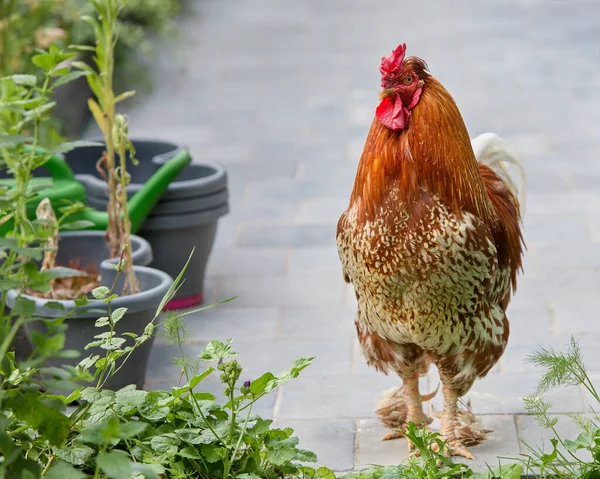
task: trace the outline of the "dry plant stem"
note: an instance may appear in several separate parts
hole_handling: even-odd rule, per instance
[[[38,220],[42,220],[46,223],[45,227],[52,230],[52,235],[48,238],[45,249],[41,269],[42,271],[55,268],[56,266],[56,257],[58,245],[58,222],[50,201],[48,198],[44,198],[37,207],[36,212],[36,216]],[[50,281],[51,290],[47,293],[43,297],[55,299],[54,288],[56,281],[54,279]]]
[[[106,234],[106,240],[109,246],[110,257],[118,256],[121,248],[121,234],[119,220],[120,214],[120,210],[117,191],[118,185],[115,172],[115,156],[112,133],[112,121],[106,118],[106,124],[107,132],[105,140],[107,148],[106,156],[105,160],[108,179],[108,186],[109,190],[107,211],[108,215],[108,226]]]
[[[119,174],[120,185],[119,189],[120,207],[122,214],[119,218],[121,223],[120,234],[122,241],[127,244],[123,244],[125,259],[125,270],[126,274],[123,292],[124,295],[137,293],[139,288],[134,272],[132,260],[132,255],[130,243],[131,231],[131,224],[129,218],[127,200],[127,185],[126,162],[127,158],[124,138],[120,138],[118,150],[120,161],[120,176]]]

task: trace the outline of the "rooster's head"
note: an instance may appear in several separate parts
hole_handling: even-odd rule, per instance
[[[388,57],[382,58],[380,69],[382,76],[381,83],[382,89],[379,96],[381,101],[376,110],[376,117],[387,128],[398,131],[406,128],[411,111],[419,101],[427,74],[427,66],[422,60],[412,57],[405,59],[406,45],[401,43]]]

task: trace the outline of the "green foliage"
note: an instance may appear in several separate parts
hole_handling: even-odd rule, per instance
[[[170,478],[198,477],[213,478],[336,478],[328,468],[313,469],[300,463],[316,462],[315,454],[300,448],[291,428],[272,428],[272,421],[263,419],[252,414],[252,408],[259,400],[275,388],[294,378],[311,363],[312,358],[297,360],[290,369],[277,374],[267,373],[253,381],[240,382],[242,369],[231,346],[231,339],[225,342],[215,341],[210,342],[200,356],[206,364],[201,374],[191,376],[186,368],[182,372],[187,384],[165,391],[145,392],[129,386],[115,392],[93,387],[82,389],[80,394],[81,406],[70,418],[76,417],[67,444],[56,449],[49,461],[57,461],[47,470],[50,475],[64,470],[84,472],[100,478],[131,477],[136,474],[149,478],[158,478],[160,474]],[[219,370],[225,404],[220,405],[213,394],[198,391],[198,387]],[[182,325],[175,315],[166,320],[165,327],[173,338],[185,337],[185,331],[175,332]],[[105,290],[96,295],[107,295]]]
[[[528,361],[539,367],[543,373],[535,392],[524,398],[526,411],[535,418],[541,426],[552,431],[554,437],[550,440],[551,450],[549,451],[534,445],[525,444],[527,451],[520,459],[526,471],[538,474],[542,477],[563,477],[588,479],[600,477],[600,425],[598,417],[595,413],[588,416],[580,414],[570,414],[570,418],[581,432],[574,439],[565,439],[559,433],[556,426],[561,419],[556,415],[551,414],[552,404],[543,398],[545,393],[556,387],[582,387],[586,389],[593,401],[600,405],[600,398],[587,373],[579,345],[575,338],[571,337],[570,342],[565,352],[560,352],[550,348],[539,348],[528,357]]]

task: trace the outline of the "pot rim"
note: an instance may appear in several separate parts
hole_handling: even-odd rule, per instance
[[[212,173],[207,176],[186,180],[176,180],[170,183],[164,194],[185,195],[185,191],[189,189],[199,189],[221,184],[220,188],[227,188],[227,174],[225,168],[215,164],[196,162],[192,161],[185,169],[190,169],[196,167],[202,167],[212,170]],[[189,148],[181,144],[165,140],[150,139],[139,137],[132,137],[131,140],[135,147],[139,143],[170,145],[173,149],[164,153],[154,155],[149,162],[159,165],[164,164],[168,159],[179,151],[185,148],[189,153]],[[76,174],[76,178],[83,183],[87,182],[97,188],[101,185],[105,188],[105,181],[91,174],[84,173]],[[126,187],[129,192],[135,192],[144,186],[140,183],[131,183]],[[95,137],[90,140],[104,143],[104,138]],[[203,194],[210,194],[214,189],[213,187],[209,192]]]
[[[147,265],[151,263],[153,259],[152,247],[146,239],[136,234],[130,234],[131,244],[131,248],[134,264],[139,264],[139,262],[143,262]],[[98,230],[77,230],[75,231],[63,231],[59,232],[59,240],[64,237],[93,237],[104,236],[107,232]],[[116,257],[100,260],[100,265],[105,261],[111,264],[117,264],[120,258]]]
[[[12,289],[7,292],[6,302],[11,309],[17,297],[21,296],[34,301],[36,306],[36,315],[51,318],[59,318],[74,310],[79,310],[71,319],[83,319],[95,317],[106,312],[109,307],[101,300],[91,299],[87,305],[81,307],[77,307],[74,300],[66,300],[41,298],[27,294],[19,294],[17,290]],[[172,277],[163,271],[145,266],[134,265],[133,269],[136,276],[143,275],[150,275],[159,279],[159,284],[151,288],[126,296],[120,296],[111,302],[113,310],[120,307],[127,307],[129,312],[139,312],[157,307],[164,296],[173,283]],[[60,303],[64,309],[50,308],[46,307],[46,303]],[[101,266],[109,262],[107,260],[103,260]]]

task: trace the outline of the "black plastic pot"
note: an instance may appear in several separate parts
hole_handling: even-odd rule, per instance
[[[161,301],[173,281],[171,277],[162,271],[139,265],[138,262],[147,263],[153,259],[148,242],[140,238],[132,237],[132,245],[139,245],[133,250],[134,260],[134,271],[139,282],[140,291],[135,294],[117,298],[112,303],[113,310],[120,307],[127,308],[127,312],[121,321],[117,323],[115,329],[117,333],[130,332],[141,335],[148,323],[152,320]],[[107,306],[101,301],[92,300],[89,305],[77,309],[73,300],[53,300],[23,295],[36,303],[36,316],[44,318],[56,318],[74,312],[73,316],[65,320],[67,326],[65,348],[80,351],[82,355],[75,359],[55,358],[48,360],[46,366],[76,365],[83,357],[95,352],[101,355],[105,354],[104,350],[97,348],[84,350],[85,346],[93,340],[94,336],[105,330],[95,327],[95,321],[104,314],[98,310],[107,312]],[[61,233],[57,258],[58,264],[68,264],[71,259],[79,259],[81,266],[92,266],[101,272],[101,284],[110,288],[116,277],[115,265],[119,259],[105,259],[107,255],[104,244],[104,233],[92,231]],[[146,375],[146,367],[153,341],[153,337],[137,349],[120,371],[106,383],[106,388],[117,389],[133,383],[139,388],[143,387]],[[25,333],[29,337],[33,331],[45,332],[46,328],[42,320],[25,324]],[[18,296],[18,292],[14,290],[7,293],[7,305],[10,309]],[[48,302],[58,302],[63,306],[63,310],[47,307]],[[123,276],[117,283],[115,292],[119,293],[122,288]]]
[[[173,277],[177,277],[194,247],[195,252],[187,269],[185,281],[174,299],[167,305],[167,309],[177,309],[192,306],[202,302],[205,272],[217,229],[218,219],[229,212],[226,170],[213,165],[191,163],[169,187],[137,233],[150,242],[154,257],[150,266],[161,270]],[[106,185],[96,170],[96,163],[102,151],[102,147],[87,147],[73,150],[64,157],[86,189],[88,205],[102,211],[107,205]],[[128,170],[132,177],[127,192],[130,198],[161,165],[180,150],[181,146],[167,142],[133,139],[139,165],[131,166]]]

